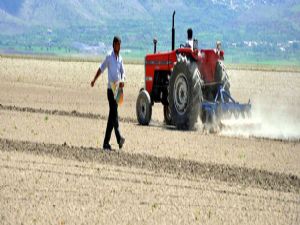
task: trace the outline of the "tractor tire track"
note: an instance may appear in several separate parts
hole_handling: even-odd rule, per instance
[[[141,184],[154,186],[158,187],[162,185],[160,181],[147,181],[134,178],[127,177],[127,175],[137,177],[137,176],[144,177],[151,177],[155,179],[163,179],[167,178],[172,179],[176,178],[176,176],[172,175],[153,173],[151,171],[147,172],[135,172],[131,170],[124,171],[124,170],[115,168],[113,169],[103,167],[100,171],[106,171],[111,173],[113,175],[107,176],[96,174],[77,173],[72,170],[80,168],[80,169],[98,172],[101,169],[88,166],[80,165],[79,164],[71,165],[67,163],[54,163],[40,162],[29,160],[9,160],[10,162],[13,161],[17,166],[5,165],[7,158],[0,158],[3,164],[3,167],[0,162],[0,168],[12,170],[25,171],[34,171],[44,173],[54,174],[61,175],[67,175],[77,177],[86,177],[91,178],[96,176],[97,178],[102,180],[122,182],[136,184]],[[237,190],[229,190],[217,188],[207,188],[202,186],[198,186],[187,184],[173,184],[168,182],[164,182],[162,186],[166,187],[180,189],[186,189],[199,191],[212,192],[220,194],[224,194],[247,197],[249,200],[254,201],[257,199],[260,199],[264,201],[269,201],[284,202],[288,204],[300,204],[300,199],[298,200],[285,199],[280,197],[273,197],[256,194],[243,193]],[[32,164],[42,166],[49,166],[52,168],[60,168],[63,172],[55,170],[40,168],[29,168],[27,164]],[[179,194],[175,195],[171,194],[172,195],[167,195],[171,198],[182,198],[183,196]],[[0,190],[9,187],[9,185],[0,186]],[[199,181],[196,179],[188,179],[191,181]],[[53,192],[59,192],[56,190],[50,190]],[[122,174],[122,176],[117,176],[116,174]],[[186,195],[185,198],[189,198]]]
[[[101,115],[102,114],[85,113],[79,112],[75,110],[71,111],[57,110],[53,110],[38,108],[40,109],[29,107],[22,107],[16,106],[4,105],[0,104],[0,110],[14,111],[21,112],[37,113],[42,114],[53,115],[64,116],[75,117],[91,119],[96,119],[107,120],[107,116]],[[128,117],[119,117],[119,121],[130,123],[137,123],[136,119],[135,119]]]
[[[99,114],[87,113],[79,112],[75,110],[70,111],[60,110],[55,109],[53,110],[39,108],[25,107],[14,106],[8,105],[4,105],[0,104],[0,110],[10,111],[23,112],[52,115],[62,116],[73,117],[90,119],[101,120],[107,120],[107,116]],[[252,135],[248,137],[251,138],[261,140],[270,140],[274,141],[290,143],[291,142],[295,143],[299,143],[300,139],[297,138],[293,139],[286,139],[276,138],[260,137]],[[119,121],[128,123],[132,123],[137,124],[137,120],[130,117],[120,117],[119,115]],[[160,121],[152,119],[150,124],[154,126],[158,125],[160,126],[164,124]],[[171,130],[175,128],[168,126],[164,128]],[[221,129],[225,126],[223,125],[222,124],[220,129]],[[203,132],[207,132],[204,128]],[[228,136],[226,135],[220,135],[223,136]],[[239,137],[242,138],[244,137]]]
[[[24,152],[39,155],[50,155],[58,158],[82,161],[90,161],[119,166],[129,167],[133,167],[150,170],[158,173],[162,172],[171,174],[188,179],[212,179],[224,182],[238,184],[245,186],[261,188],[267,190],[272,190],[286,192],[300,193],[300,178],[292,174],[288,175],[280,173],[269,172],[264,170],[217,164],[206,163],[202,163],[190,160],[176,159],[168,157],[158,157],[146,154],[128,153],[120,151],[104,151],[94,148],[69,146],[65,144],[61,145],[53,144],[36,143],[25,141],[16,141],[4,139],[0,139],[0,147],[1,151],[13,151]]]
[[[272,203],[279,203],[292,204],[296,206],[300,203],[300,200],[295,200],[287,199],[279,197],[268,197],[259,195],[243,193],[238,191],[233,191],[213,189],[203,189],[203,187],[199,187],[191,185],[171,184],[167,183],[153,182],[147,182],[134,178],[121,178],[117,176],[106,176],[76,173],[77,172],[61,172],[50,170],[44,169],[28,168],[16,166],[0,166],[2,168],[8,170],[13,170],[23,172],[36,172],[50,174],[55,174],[61,176],[73,176],[77,178],[81,178],[83,177],[91,179],[97,177],[97,179],[108,181],[128,183],[135,184],[141,184],[149,186],[155,186],[159,187],[163,185],[164,187],[173,188],[180,190],[180,189],[185,190],[183,189],[195,190],[199,191],[212,192],[218,194],[224,194],[239,197],[241,196],[246,197],[248,202],[253,204],[258,199],[262,201],[273,202],[268,204],[266,208],[272,208]],[[40,193],[46,194],[50,192],[60,194],[58,193],[62,193],[65,195],[69,194],[77,196],[79,190],[65,190],[57,188],[57,189],[50,189],[35,189],[35,193],[39,192]],[[20,199],[15,196],[9,197],[5,196],[4,199],[12,201],[20,200],[25,201],[30,201],[31,197],[27,198]],[[174,200],[179,199],[183,197],[182,195],[164,194],[160,197],[167,197]],[[261,211],[265,210],[263,207],[259,206],[251,209],[253,211]],[[285,209],[285,213],[290,213],[297,214],[297,210],[292,211],[289,209]],[[28,193],[30,190],[30,188],[22,188],[21,192]],[[188,204],[180,206],[192,206],[198,207],[202,205],[196,204]],[[185,199],[190,199],[190,202],[192,202],[193,196],[184,196]],[[165,202],[161,202],[160,205],[166,205],[171,206],[173,205]],[[77,198],[79,200],[89,196],[83,195]],[[273,212],[280,212],[283,210],[274,210],[273,208]],[[228,208],[234,208],[238,209],[238,207],[232,206]],[[8,185],[2,188],[9,187]],[[92,190],[96,190],[93,187]],[[219,205],[218,208],[222,208]]]

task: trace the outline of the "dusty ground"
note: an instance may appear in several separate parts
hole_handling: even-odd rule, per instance
[[[126,65],[127,79],[124,104],[119,110],[121,130],[126,139],[124,150],[107,153],[101,150],[108,111],[106,96],[106,73],[99,79],[96,87],[92,89],[89,84],[97,68],[97,63],[79,62],[64,62],[0,58],[0,220],[0,224],[100,224],[189,224],[193,223],[214,224],[300,224],[300,218],[300,90],[300,73],[248,71],[231,70],[231,93],[237,99],[245,103],[250,97],[253,104],[256,127],[248,126],[244,127],[232,121],[227,121],[225,128],[217,134],[206,134],[202,129],[202,125],[198,123],[196,131],[182,132],[163,125],[162,107],[158,104],[153,107],[152,124],[148,127],[139,126],[136,121],[135,104],[139,88],[143,86],[144,65]],[[118,148],[113,135],[112,146]]]

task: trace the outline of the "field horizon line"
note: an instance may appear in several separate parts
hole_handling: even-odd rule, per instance
[[[66,56],[39,54],[6,54],[0,53],[0,58],[20,59],[29,60],[55,61],[62,62],[92,62],[99,63],[105,57],[102,55],[95,56],[87,55],[72,55]],[[226,67],[231,70],[239,70],[262,71],[286,72],[293,72],[297,73],[300,72],[300,65],[281,65],[261,64],[257,64],[253,63],[245,64],[244,63],[238,64],[226,63]],[[132,57],[124,58],[124,63],[134,65],[144,65],[144,58]]]

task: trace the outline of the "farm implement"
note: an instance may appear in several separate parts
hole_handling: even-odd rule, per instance
[[[206,124],[209,123],[215,124],[220,122],[223,119],[230,119],[233,115],[235,119],[242,117],[242,118],[251,117],[251,106],[250,99],[247,104],[242,104],[234,100],[232,96],[225,90],[223,86],[220,85],[216,96],[213,102],[207,101],[203,101],[200,105],[200,109],[202,112],[201,118],[202,122]]]

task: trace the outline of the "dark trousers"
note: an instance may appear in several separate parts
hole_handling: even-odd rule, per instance
[[[114,127],[116,138],[118,143],[120,143],[121,135],[120,136],[118,117],[118,105],[114,97],[113,93],[111,89],[107,89],[107,96],[109,103],[109,115],[106,130],[104,142],[104,144],[109,144],[109,143],[111,136],[112,130]]]

